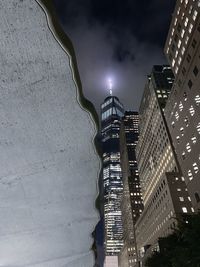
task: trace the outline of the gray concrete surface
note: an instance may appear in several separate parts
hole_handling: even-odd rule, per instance
[[[44,12],[35,0],[0,0],[0,267],[22,266],[49,267],[92,267],[94,262],[93,254],[90,250],[92,243],[91,233],[98,220],[98,214],[94,206],[97,193],[97,178],[99,167],[99,161],[94,149],[93,140],[96,131],[95,126],[89,114],[81,108],[76,99],[77,90],[72,77],[72,71],[69,64],[69,58],[54,38],[48,27]]]

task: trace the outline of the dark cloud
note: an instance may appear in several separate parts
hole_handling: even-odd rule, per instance
[[[82,82],[85,95],[93,102],[98,109],[100,104],[107,94],[106,87],[106,78],[111,77],[114,81],[114,92],[125,105],[127,109],[138,109],[138,107],[146,79],[147,74],[151,71],[152,65],[166,63],[165,58],[162,52],[175,2],[175,0],[153,0],[149,1],[143,0],[126,0],[122,1],[118,0],[53,0],[61,22],[66,32],[71,38],[75,48]]]

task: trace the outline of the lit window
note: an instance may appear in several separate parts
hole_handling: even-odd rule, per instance
[[[199,169],[199,168],[196,162],[194,163],[193,164],[193,168],[195,173],[198,173]]]
[[[190,154],[191,150],[191,147],[189,143],[187,143],[186,145],[186,149]]]
[[[184,101],[187,101],[187,94],[188,93],[184,92],[183,97],[184,97]]]
[[[172,62],[172,66],[173,68],[175,64],[175,60],[173,58]]]
[[[187,116],[186,116],[184,120],[186,127],[190,126],[189,125],[189,120]]]
[[[182,39],[185,33],[185,30],[183,28],[181,32],[181,35]]]
[[[169,43],[170,46],[172,42],[172,38],[170,38]]]
[[[190,114],[192,117],[195,113],[194,107],[191,105],[191,107],[189,109]]]
[[[182,59],[183,58],[179,57],[178,62],[179,66],[181,63]]]
[[[181,40],[179,40],[178,43],[177,47],[178,46],[179,49],[181,45]]]
[[[185,160],[185,152],[183,150],[182,155],[182,159]]]
[[[196,135],[195,137],[194,135],[191,139],[193,144],[195,144],[197,141]]]
[[[179,144],[180,140],[180,136],[176,136],[177,143]]]
[[[185,27],[187,27],[189,19],[188,19],[186,16],[185,21],[184,23]]]
[[[175,117],[177,121],[179,119],[179,115],[177,111],[176,110]]]
[[[178,52],[178,50],[176,50],[175,54],[175,58],[177,58]]]
[[[184,55],[185,51],[185,47],[182,47],[181,54]]]
[[[186,207],[182,207],[182,209],[183,213],[187,213],[187,208]]]
[[[179,15],[180,11],[180,6],[177,11],[177,15]]]
[[[197,131],[200,135],[200,121],[197,126],[196,125]]]
[[[198,12],[195,10],[194,10],[193,15],[193,19],[195,22]]]
[[[177,191],[180,192],[181,190],[181,188],[177,188]]]
[[[182,203],[184,200],[184,198],[183,197],[179,197],[179,199]]]
[[[200,103],[200,95],[196,95],[195,97],[195,101],[198,106]]]
[[[193,28],[193,24],[190,24],[189,29],[189,33],[191,33]]]
[[[177,23],[177,18],[175,18],[174,25],[178,24]]]
[[[194,208],[192,207],[191,206],[191,211],[194,212]]]
[[[178,66],[176,66],[175,71],[176,75],[178,71]]]
[[[194,6],[190,5],[189,12],[189,14],[191,14],[193,7]]]
[[[183,109],[183,105],[181,101],[179,104],[179,110],[182,111]]]
[[[189,40],[189,36],[186,36],[185,41],[186,46]]]
[[[188,170],[188,177],[190,181],[193,179],[192,171],[190,170]]]
[[[184,128],[182,127],[180,128],[181,136],[184,136]]]

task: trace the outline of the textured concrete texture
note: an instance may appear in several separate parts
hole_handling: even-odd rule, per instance
[[[89,114],[81,108],[76,98],[77,90],[76,85],[72,78],[73,71],[70,67],[70,58],[63,50],[53,36],[47,25],[47,20],[44,12],[35,0],[0,0],[0,132],[0,267],[5,266],[69,267],[92,267],[94,263],[94,256],[90,249],[93,242],[91,234],[98,219],[98,215],[94,205],[97,194],[97,181],[99,162],[94,148],[93,141],[96,130],[95,126]]]

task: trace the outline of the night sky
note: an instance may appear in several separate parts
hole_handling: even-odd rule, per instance
[[[101,104],[109,92],[107,82],[110,77],[113,81],[114,87],[113,94],[117,96],[124,105],[126,109],[134,110],[138,110],[147,75],[151,72],[152,66],[156,64],[165,64],[167,63],[163,53],[163,48],[167,35],[171,18],[175,3],[175,0],[96,0],[53,0],[59,18],[64,30],[71,39],[74,46],[77,58],[80,76],[82,82],[84,95],[93,103],[98,111]],[[101,258],[103,251],[103,241],[102,234],[103,230],[102,219],[97,228],[99,254]]]
[[[147,75],[151,72],[152,65],[167,63],[163,54],[163,48],[167,34],[173,10],[175,4],[175,0],[127,0],[120,1],[116,0],[52,0],[55,4],[56,10],[64,29],[73,42],[75,49],[82,83],[85,96],[94,103],[97,109],[108,94],[107,83],[108,78],[112,78],[114,85],[114,94],[118,96],[127,109],[138,109]]]

